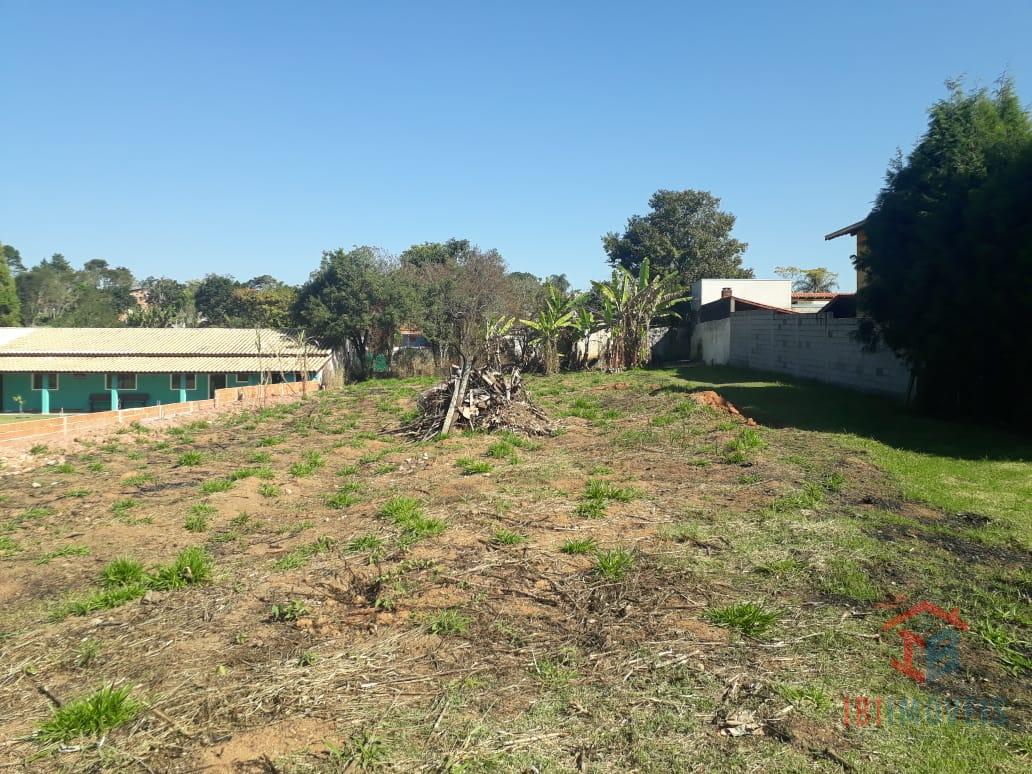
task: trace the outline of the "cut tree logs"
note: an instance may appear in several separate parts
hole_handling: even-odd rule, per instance
[[[545,413],[531,402],[518,369],[505,373],[486,368],[464,370],[453,365],[451,378],[434,386],[421,394],[417,403],[420,414],[418,418],[398,429],[398,433],[420,440],[426,440],[455,428],[482,430],[506,430],[533,436],[554,434],[558,427]]]

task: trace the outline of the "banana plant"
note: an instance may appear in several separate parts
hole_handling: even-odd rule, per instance
[[[563,330],[570,328],[574,317],[574,312],[571,308],[571,299],[550,284],[548,290],[548,297],[544,306],[533,319],[525,319],[520,322],[534,331],[534,339],[541,343],[543,371],[547,376],[557,372],[559,364],[558,341]]]
[[[650,262],[646,259],[641,265],[637,278],[622,266],[615,269],[609,282],[592,282],[602,302],[603,316],[608,320],[611,339],[609,351],[610,357],[609,366],[615,370],[641,367],[647,364],[651,355],[648,332],[653,320],[659,317],[677,316],[673,309],[688,298],[684,293],[676,273],[652,276]]]

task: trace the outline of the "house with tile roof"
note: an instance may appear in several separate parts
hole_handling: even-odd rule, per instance
[[[308,379],[319,380],[332,366],[331,351],[305,343],[286,333],[269,329],[185,328],[0,328],[0,411],[7,413],[23,411],[42,414],[88,412],[209,399],[216,389]]]

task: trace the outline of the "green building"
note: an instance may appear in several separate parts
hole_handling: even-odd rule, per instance
[[[302,344],[288,334],[268,329],[184,328],[0,328],[0,409],[3,413],[24,412],[47,414],[88,412],[209,399],[216,389],[300,380],[305,378],[320,380],[331,366],[331,352]]]

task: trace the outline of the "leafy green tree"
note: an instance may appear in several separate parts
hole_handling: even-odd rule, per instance
[[[803,269],[792,266],[775,267],[775,274],[793,281],[793,292],[832,292],[838,285],[838,274],[831,271],[824,267],[818,267],[810,269]]]
[[[237,315],[234,292],[241,286],[231,276],[209,273],[196,286],[194,292],[194,303],[198,317],[205,325],[217,327],[229,325]]]
[[[859,294],[859,307],[874,321],[863,329],[869,344],[881,339],[906,360],[915,377],[918,400],[927,408],[941,413],[989,416],[1028,426],[1032,421],[1027,394],[1030,372],[1027,339],[1028,322],[1032,317],[1032,118],[1022,105],[1011,81],[1004,79],[994,92],[984,89],[965,91],[959,83],[948,83],[950,94],[930,107],[928,128],[907,159],[897,158],[890,166],[884,186],[866,223],[867,248],[855,260],[868,279]]]
[[[297,298],[297,289],[278,281],[271,283],[262,281],[257,287],[248,282],[233,291],[233,305],[236,315],[232,324],[248,327],[266,327],[283,330],[292,327],[294,323],[292,310]]]
[[[294,315],[313,337],[345,356],[345,361],[352,376],[362,379],[369,377],[372,357],[377,348],[390,350],[394,335],[409,314],[410,308],[408,294],[396,275],[394,263],[380,249],[364,246],[347,251],[342,249],[324,252],[321,266],[300,289],[294,305]]]
[[[708,192],[688,189],[683,191],[659,190],[649,200],[651,212],[643,216],[635,215],[630,218],[622,235],[612,232],[603,236],[603,246],[611,266],[624,268],[636,275],[646,260],[650,261],[653,269],[664,274],[676,272],[681,283],[687,287],[701,278],[750,278],[753,270],[742,268],[742,257],[747,245],[731,236],[736,216],[719,209],[720,199]]]
[[[1,252],[3,260],[7,266],[11,275],[14,276],[26,270],[19,251],[11,245],[3,244]]]
[[[144,299],[144,305],[130,310],[126,318],[126,325],[133,327],[172,327],[189,322],[191,302],[186,285],[173,279],[148,277],[140,285]]]
[[[73,308],[77,281],[76,272],[61,254],[55,254],[49,259],[43,260],[36,266],[17,275],[16,284],[21,310],[23,324],[28,326],[49,325]]]
[[[21,310],[16,285],[7,261],[0,261],[0,326],[21,326]],[[2,245],[6,257],[8,245]]]

